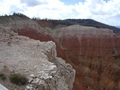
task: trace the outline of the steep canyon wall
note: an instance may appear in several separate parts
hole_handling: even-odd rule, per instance
[[[120,65],[120,36],[115,35],[112,31],[112,30],[100,28],[100,29],[95,28],[91,27],[85,27],[78,25],[72,25],[74,26],[65,27],[57,29],[52,31],[53,32],[52,35],[61,47],[66,53],[67,58],[66,60],[75,68],[77,73],[76,76],[76,80],[74,90],[119,90],[120,88]]]
[[[49,26],[51,27],[51,22],[50,24],[45,22],[38,22],[38,24],[32,22],[32,24],[28,24],[23,22],[16,22],[21,25],[19,26],[21,27],[15,26],[13,23],[13,26],[7,25],[11,27],[9,28],[20,35],[26,36],[30,38],[42,41],[49,41],[51,40],[55,42],[56,44],[57,51],[58,55],[59,56],[72,65],[76,71],[76,74],[74,86],[73,90],[119,90],[120,88],[120,36],[116,35],[113,31],[109,29],[99,28],[88,27],[86,26],[75,25],[60,27],[62,28],[59,27],[55,29],[50,29]]]

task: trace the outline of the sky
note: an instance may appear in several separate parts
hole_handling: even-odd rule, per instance
[[[120,26],[120,0],[0,0],[0,15],[4,15],[7,14],[7,15],[15,13],[13,12],[20,13],[21,13],[26,15],[31,18],[35,17],[43,19],[43,18],[54,19],[67,19],[71,18],[78,19],[93,19],[100,22],[110,25],[115,26]]]

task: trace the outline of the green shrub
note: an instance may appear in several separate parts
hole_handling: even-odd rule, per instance
[[[10,77],[10,81],[15,84],[18,85],[26,85],[28,82],[28,80],[26,76],[22,75],[17,73],[18,74],[11,74]]]
[[[6,76],[2,73],[0,73],[0,79],[5,80],[6,78]]]

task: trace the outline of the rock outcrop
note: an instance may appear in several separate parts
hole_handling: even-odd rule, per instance
[[[39,42],[41,41],[31,39],[27,37],[17,35],[17,34],[12,31],[11,31],[9,27],[0,27],[0,71],[4,73],[4,69],[7,68],[7,70],[10,74],[13,73],[19,73],[23,74],[27,76],[29,80],[29,82],[27,86],[22,88],[22,89],[16,87],[16,85],[12,86],[12,88],[11,89],[11,84],[9,85],[5,83],[9,82],[10,81],[4,82],[0,81],[3,85],[4,85],[10,90],[16,89],[21,90],[72,90],[75,76],[75,71],[70,64],[65,63],[65,61],[60,58],[57,57],[56,48],[56,47],[55,43],[51,41],[47,42]]]
[[[38,19],[37,23],[34,21],[27,19],[24,20],[19,17],[17,19],[13,18],[12,24],[9,23],[12,21],[1,19],[5,22],[1,24],[3,25],[6,24],[5,28],[6,27],[7,27],[20,35],[26,36],[33,39],[41,41],[51,41],[55,42],[57,51],[57,56],[61,57],[62,58],[67,62],[73,66],[76,71],[76,74],[74,86],[73,90],[120,90],[120,36],[115,33],[112,32],[114,31],[106,28],[96,27],[92,27],[77,25],[66,26],[62,24],[63,25],[59,25],[54,28],[51,22],[39,21]],[[31,83],[38,83],[39,79],[38,77],[34,78],[34,74],[33,73],[30,77]],[[51,56],[49,60],[49,61],[54,62],[55,65],[59,65],[56,63],[61,63],[58,58],[55,62]],[[70,86],[69,79],[72,77],[66,77],[68,81],[66,81]],[[64,72],[62,64],[59,68],[62,68],[60,72]],[[48,57],[52,55],[50,53],[46,55],[48,56]],[[62,73],[63,75],[67,75],[69,73]],[[27,88],[31,88],[30,84]],[[49,82],[53,83],[53,80]],[[3,66],[3,64],[0,65]]]

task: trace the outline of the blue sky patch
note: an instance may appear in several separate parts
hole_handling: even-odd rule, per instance
[[[85,0],[59,0],[65,3],[67,5],[73,5],[79,2],[85,2]],[[107,2],[110,0],[103,0]]]
[[[84,2],[86,0],[59,0],[65,3],[67,5],[73,5],[79,2]]]

